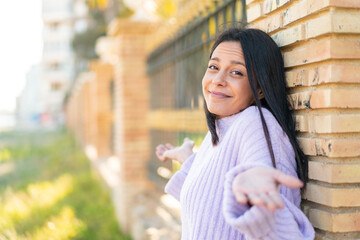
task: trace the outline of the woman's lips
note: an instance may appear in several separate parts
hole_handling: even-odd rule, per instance
[[[209,91],[209,92],[211,96],[211,97],[220,99],[225,98],[231,97],[223,93],[214,91]]]

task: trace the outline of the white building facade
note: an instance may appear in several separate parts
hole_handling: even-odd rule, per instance
[[[76,32],[82,31],[86,30],[86,24],[87,8],[84,1],[76,0],[42,0],[43,7],[42,11],[43,23],[43,40],[44,44],[42,62],[43,69],[42,74],[43,81],[46,87],[46,103],[44,107],[44,114],[49,116],[49,120],[54,127],[60,126],[64,123],[63,104],[67,92],[75,78],[75,67],[76,61],[72,46],[72,40]]]
[[[35,130],[39,129],[44,121],[45,116],[43,115],[45,104],[46,85],[43,83],[42,72],[42,64],[37,65],[33,66],[26,76],[26,81],[25,86],[17,100],[17,127],[21,129],[28,130]]]
[[[33,67],[28,73],[26,79],[26,84],[17,102],[17,126],[22,129],[27,130],[31,130],[43,128],[54,129],[61,127],[64,123],[64,117],[63,106],[67,92],[72,85],[76,76],[76,58],[72,46],[72,41],[76,33],[86,31],[87,27],[87,22],[88,10],[85,2],[81,0],[42,0],[43,37],[43,46],[42,59],[40,64]]]

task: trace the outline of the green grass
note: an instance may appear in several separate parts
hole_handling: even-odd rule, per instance
[[[14,132],[12,133],[0,133],[0,240],[6,239],[27,240],[45,240],[82,239],[86,240],[97,239],[102,240],[113,239],[126,240],[131,239],[119,230],[115,217],[114,209],[109,196],[109,191],[90,167],[90,163],[71,136],[64,132],[29,134]]]

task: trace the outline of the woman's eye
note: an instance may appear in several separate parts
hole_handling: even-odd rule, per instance
[[[208,68],[212,70],[218,70],[217,66],[213,65],[210,65]]]
[[[239,71],[232,71],[232,74],[236,75],[243,76],[243,73]]]

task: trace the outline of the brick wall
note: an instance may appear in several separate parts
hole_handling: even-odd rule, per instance
[[[94,88],[93,87],[93,74],[88,72],[86,73],[82,73],[78,78],[75,87],[73,88],[65,106],[67,127],[73,132],[78,142],[83,146],[92,143],[95,137],[94,114],[95,114],[92,102],[94,101],[92,97]]]
[[[111,102],[111,83],[113,76],[113,71],[111,65],[97,61],[91,62],[89,71],[81,74],[78,77],[66,104],[66,121],[68,129],[73,132],[78,142],[84,147],[90,146],[95,150],[97,158],[103,158],[112,154],[111,129],[112,122],[113,120]]]
[[[115,49],[116,60],[114,65],[114,118],[115,124],[114,133],[115,153],[119,160],[120,167],[119,186],[114,192],[116,200],[117,212],[122,228],[129,233],[134,223],[133,216],[136,198],[153,187],[148,179],[147,174],[147,162],[149,157],[150,149],[149,129],[147,122],[149,107],[149,87],[148,78],[146,74],[146,59],[147,57],[146,46],[148,34],[151,32],[151,24],[144,22],[116,19],[109,25],[108,38],[112,39],[110,48]]]
[[[285,62],[286,74],[290,95],[295,109],[296,125],[299,140],[304,151],[309,157],[309,182],[305,193],[303,206],[317,232],[317,239],[360,239],[360,233],[360,123],[360,1],[344,0],[247,0],[247,17],[252,27],[259,28],[269,33],[282,49]]]
[[[92,86],[93,89],[91,98],[92,100],[91,104],[95,114],[93,119],[94,123],[93,131],[94,137],[92,141],[97,150],[97,155],[100,157],[105,157],[111,155],[113,150],[112,141],[112,126],[113,122],[112,89],[114,74],[112,65],[98,61],[92,61],[90,64],[90,71],[94,73],[94,80]]]

